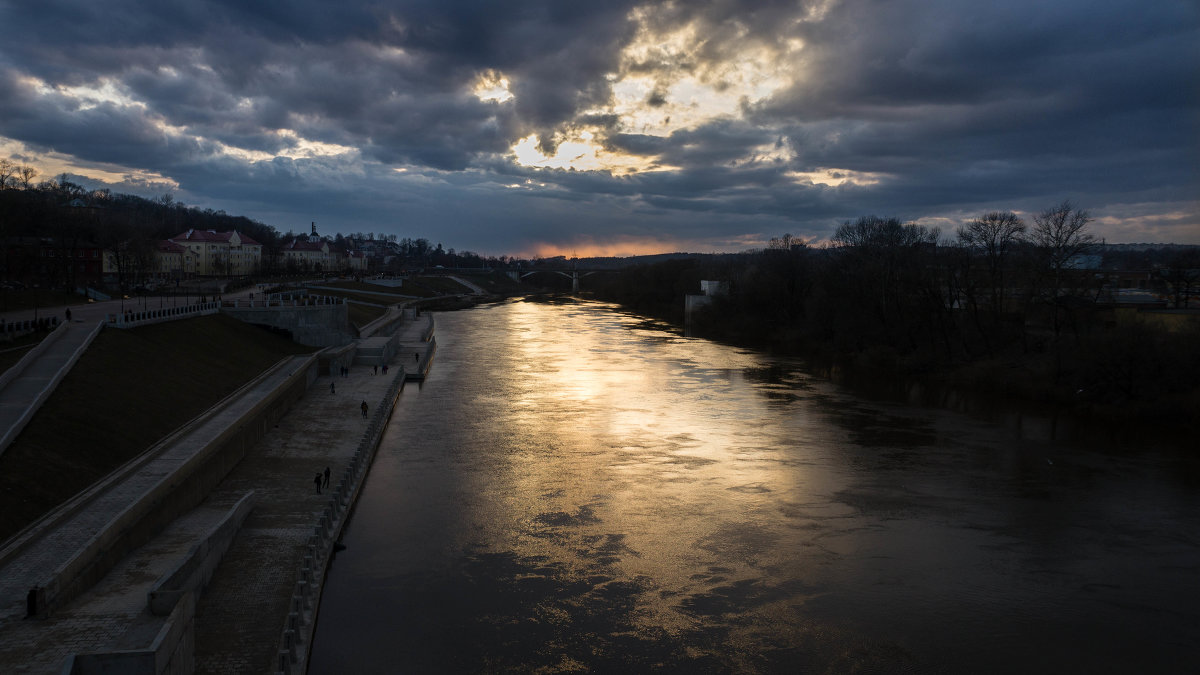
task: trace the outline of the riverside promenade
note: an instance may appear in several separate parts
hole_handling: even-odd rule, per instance
[[[44,612],[35,612],[25,594],[71,562],[103,523],[111,523],[171,471],[170,465],[189,461],[186,442],[126,470],[94,487],[87,503],[66,516],[32,528],[7,543],[0,555],[0,673],[170,672],[233,673],[304,672],[326,559],[360,488],[380,436],[405,379],[422,377],[432,359],[431,323],[406,320],[397,329],[399,347],[385,375],[357,362],[344,378],[335,365],[330,375],[319,375],[284,416],[280,417],[193,509],[176,518],[144,544],[125,555],[97,581]],[[201,592],[183,591],[166,612],[151,611],[164,581],[207,545],[222,527],[231,532],[224,555],[212,555],[211,578]],[[257,403],[254,391],[248,390],[215,410],[209,424],[216,431]],[[283,363],[249,389],[270,388],[289,375],[292,362]],[[318,493],[313,479],[329,467],[330,484]],[[171,655],[156,651],[167,636],[178,644]],[[149,666],[131,669],[130,664],[139,658]]]

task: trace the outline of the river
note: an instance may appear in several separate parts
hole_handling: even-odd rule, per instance
[[[428,380],[403,392],[326,580],[309,673],[544,672],[676,673],[923,672],[939,673],[1193,672],[1200,638],[1200,484],[1196,463],[1150,442],[1113,448],[1050,440],[1030,416],[1019,424],[863,397],[806,374],[800,363],[689,337],[604,304],[514,302],[437,315],[438,352]]]

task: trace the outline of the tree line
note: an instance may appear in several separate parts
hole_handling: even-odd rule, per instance
[[[0,245],[4,245],[4,255],[0,259],[0,280],[5,281],[24,275],[22,270],[33,262],[19,260],[21,248],[12,246],[17,238],[32,237],[51,240],[61,266],[48,268],[38,283],[47,287],[76,286],[68,263],[80,247],[99,246],[114,260],[119,288],[133,287],[153,271],[157,243],[188,230],[238,231],[263,245],[262,266],[257,272],[265,277],[313,271],[289,268],[281,252],[292,239],[307,237],[309,232],[281,231],[275,227],[244,216],[231,215],[222,210],[189,206],[168,193],[154,199],[102,190],[90,190],[70,180],[65,174],[50,180],[38,181],[38,170],[0,158]],[[457,252],[425,238],[404,238],[380,232],[360,232],[326,237],[334,247],[344,250],[367,250],[374,253],[372,272],[396,272],[440,265],[447,268],[498,266],[510,263],[509,257],[487,257],[468,251]]]
[[[1169,299],[1167,305],[1187,308],[1200,288],[1200,246],[1111,255],[1089,230],[1090,214],[1066,201],[1035,215],[1030,224],[1011,212],[990,212],[963,224],[948,238],[935,229],[891,218],[868,216],[839,225],[827,246],[812,247],[789,235],[777,238],[763,251],[689,258],[629,268],[591,283],[597,297],[676,322],[684,322],[682,295],[699,293],[701,279],[727,281],[727,292],[690,318],[692,330],[701,335],[808,357],[815,365],[852,372],[940,378],[1002,393],[1087,407],[1133,406],[1142,414],[1200,414],[1200,352],[1196,316],[1165,329],[1132,309],[1122,310],[1113,291],[1114,269],[1134,263],[1147,264],[1148,289]]]
[[[35,237],[49,240],[63,266],[61,271],[51,267],[39,282],[51,287],[73,284],[67,263],[79,248],[98,246],[115,256],[119,273],[132,279],[136,273],[151,270],[157,243],[190,229],[242,232],[263,244],[265,250],[278,251],[285,238],[272,227],[246,217],[230,215],[223,211],[190,207],[168,194],[152,199],[102,190],[90,190],[68,179],[65,174],[53,180],[33,182],[38,173],[30,167],[15,166],[8,160],[0,160],[0,242],[5,245],[2,274],[5,279],[21,273],[22,261],[13,258],[12,244],[21,237]]]

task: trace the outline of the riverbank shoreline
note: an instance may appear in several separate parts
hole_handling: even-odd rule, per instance
[[[684,326],[669,317],[643,313],[619,301],[586,294],[579,296],[559,295],[529,296],[530,301],[553,303],[574,300],[610,304],[631,313],[664,323],[678,332],[735,347],[758,350],[781,358],[798,359],[810,374],[868,395],[916,404],[937,406],[961,412],[979,411],[1032,412],[1067,421],[1063,428],[1072,428],[1092,438],[1115,438],[1148,434],[1190,450],[1190,439],[1200,432],[1200,389],[1188,394],[1117,401],[1107,400],[1099,390],[1063,375],[1059,384],[1054,384],[1052,354],[1016,354],[953,364],[922,362],[879,347],[856,352],[836,352],[828,345],[806,345],[765,338],[753,339],[723,323],[711,321],[697,329]],[[1134,366],[1117,362],[1113,368]]]
[[[251,482],[276,499],[258,507],[246,521],[196,606],[196,673],[284,672],[305,673],[327,570],[341,534],[354,509],[389,419],[406,385],[421,381],[431,366],[436,346],[422,320],[403,327],[398,353],[387,365],[392,372],[386,377],[376,366],[356,365],[344,376],[337,372],[317,380],[304,398],[236,469],[222,487],[235,494]],[[322,478],[322,492],[316,492],[311,474]],[[326,485],[322,465],[328,468],[331,477]],[[262,476],[277,477],[264,487]]]
[[[432,316],[402,322],[384,362],[377,351],[342,351],[303,366],[302,391],[287,407],[265,415],[258,404],[238,398],[223,403],[231,416],[215,445],[221,446],[247,429],[261,430],[257,441],[215,453],[206,450],[144,471],[134,466],[138,481],[109,488],[121,513],[115,516],[106,509],[88,509],[97,524],[82,538],[124,536],[127,504],[144,504],[154,514],[163,506],[138,485],[154,484],[154,493],[199,504],[130,546],[101,548],[106,572],[72,599],[55,605],[37,619],[25,619],[25,592],[62,561],[78,557],[79,538],[65,538],[52,563],[40,564],[23,574],[6,572],[9,589],[0,624],[0,665],[31,673],[82,673],[152,661],[156,672],[241,673],[250,672],[303,672],[326,564],[367,473],[394,406],[405,384],[423,379],[435,353]],[[188,482],[191,474],[207,475],[204,489]],[[283,371],[290,378],[301,373],[291,365]],[[26,567],[23,557],[8,564]]]

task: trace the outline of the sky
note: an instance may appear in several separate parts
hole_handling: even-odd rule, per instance
[[[730,0],[660,2],[543,0],[269,1],[0,0],[0,157],[95,188],[176,201],[257,219],[283,232],[369,232],[417,238],[487,255],[621,255],[749,250],[785,233],[819,244],[843,222],[872,214],[938,227],[948,236],[966,221],[993,210],[1013,211],[1026,218],[1067,200],[1092,214],[1091,233],[1110,242],[1200,243],[1200,2],[1190,0]]]

